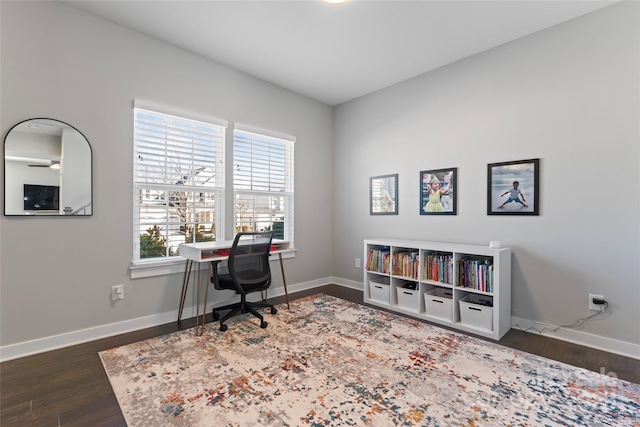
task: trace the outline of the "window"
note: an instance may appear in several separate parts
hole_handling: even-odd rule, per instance
[[[233,152],[233,163],[235,231],[273,231],[275,239],[282,239],[293,242],[294,187],[293,183],[294,149],[294,140],[281,139],[237,129],[234,131]]]
[[[225,126],[197,121],[139,108],[134,108],[134,261],[155,258],[177,257],[179,244],[184,243],[220,240],[223,236],[224,166],[224,144]]]

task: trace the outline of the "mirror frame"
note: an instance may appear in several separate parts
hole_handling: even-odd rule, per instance
[[[71,217],[75,218],[82,217],[89,217],[93,216],[94,207],[93,192],[93,149],[87,137],[74,126],[61,120],[44,117],[34,117],[20,122],[11,127],[5,134],[3,140],[3,179],[4,177],[3,188],[4,192],[3,197],[3,215],[9,217]],[[6,189],[7,181],[7,139],[13,130],[17,127],[29,121],[38,121],[45,120],[59,123],[61,127],[67,127],[74,130],[83,137],[89,148],[89,165],[90,169],[89,186],[90,203],[91,211],[87,214],[83,214],[61,213],[59,209],[57,213],[45,213],[33,215],[28,214],[7,213]]]

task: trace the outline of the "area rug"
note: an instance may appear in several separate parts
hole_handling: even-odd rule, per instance
[[[276,315],[265,314],[269,327],[260,329],[257,319],[244,315],[231,319],[227,332],[220,332],[216,324],[208,324],[200,337],[187,330],[101,352],[100,356],[126,421],[131,426],[474,426],[640,426],[640,385],[581,369],[378,310],[325,295],[317,295],[292,302],[290,310],[281,305]]]

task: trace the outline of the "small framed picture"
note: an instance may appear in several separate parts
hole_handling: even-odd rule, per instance
[[[457,168],[447,168],[449,169],[428,170],[420,172],[420,215],[456,215],[456,198]]]
[[[532,215],[537,216],[539,211],[539,159],[531,159],[527,160],[488,164],[487,191],[487,215]]]
[[[370,215],[398,215],[398,174],[392,174],[390,175],[376,176],[370,178]]]

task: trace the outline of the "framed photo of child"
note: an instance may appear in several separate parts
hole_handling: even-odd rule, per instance
[[[487,193],[487,215],[539,215],[539,159],[523,160],[488,164]]]
[[[449,168],[447,169],[428,170],[420,172],[420,215],[456,215],[456,200],[457,168]]]
[[[389,175],[377,176],[370,178],[369,198],[370,202],[370,215],[398,215],[398,174],[393,174]]]

